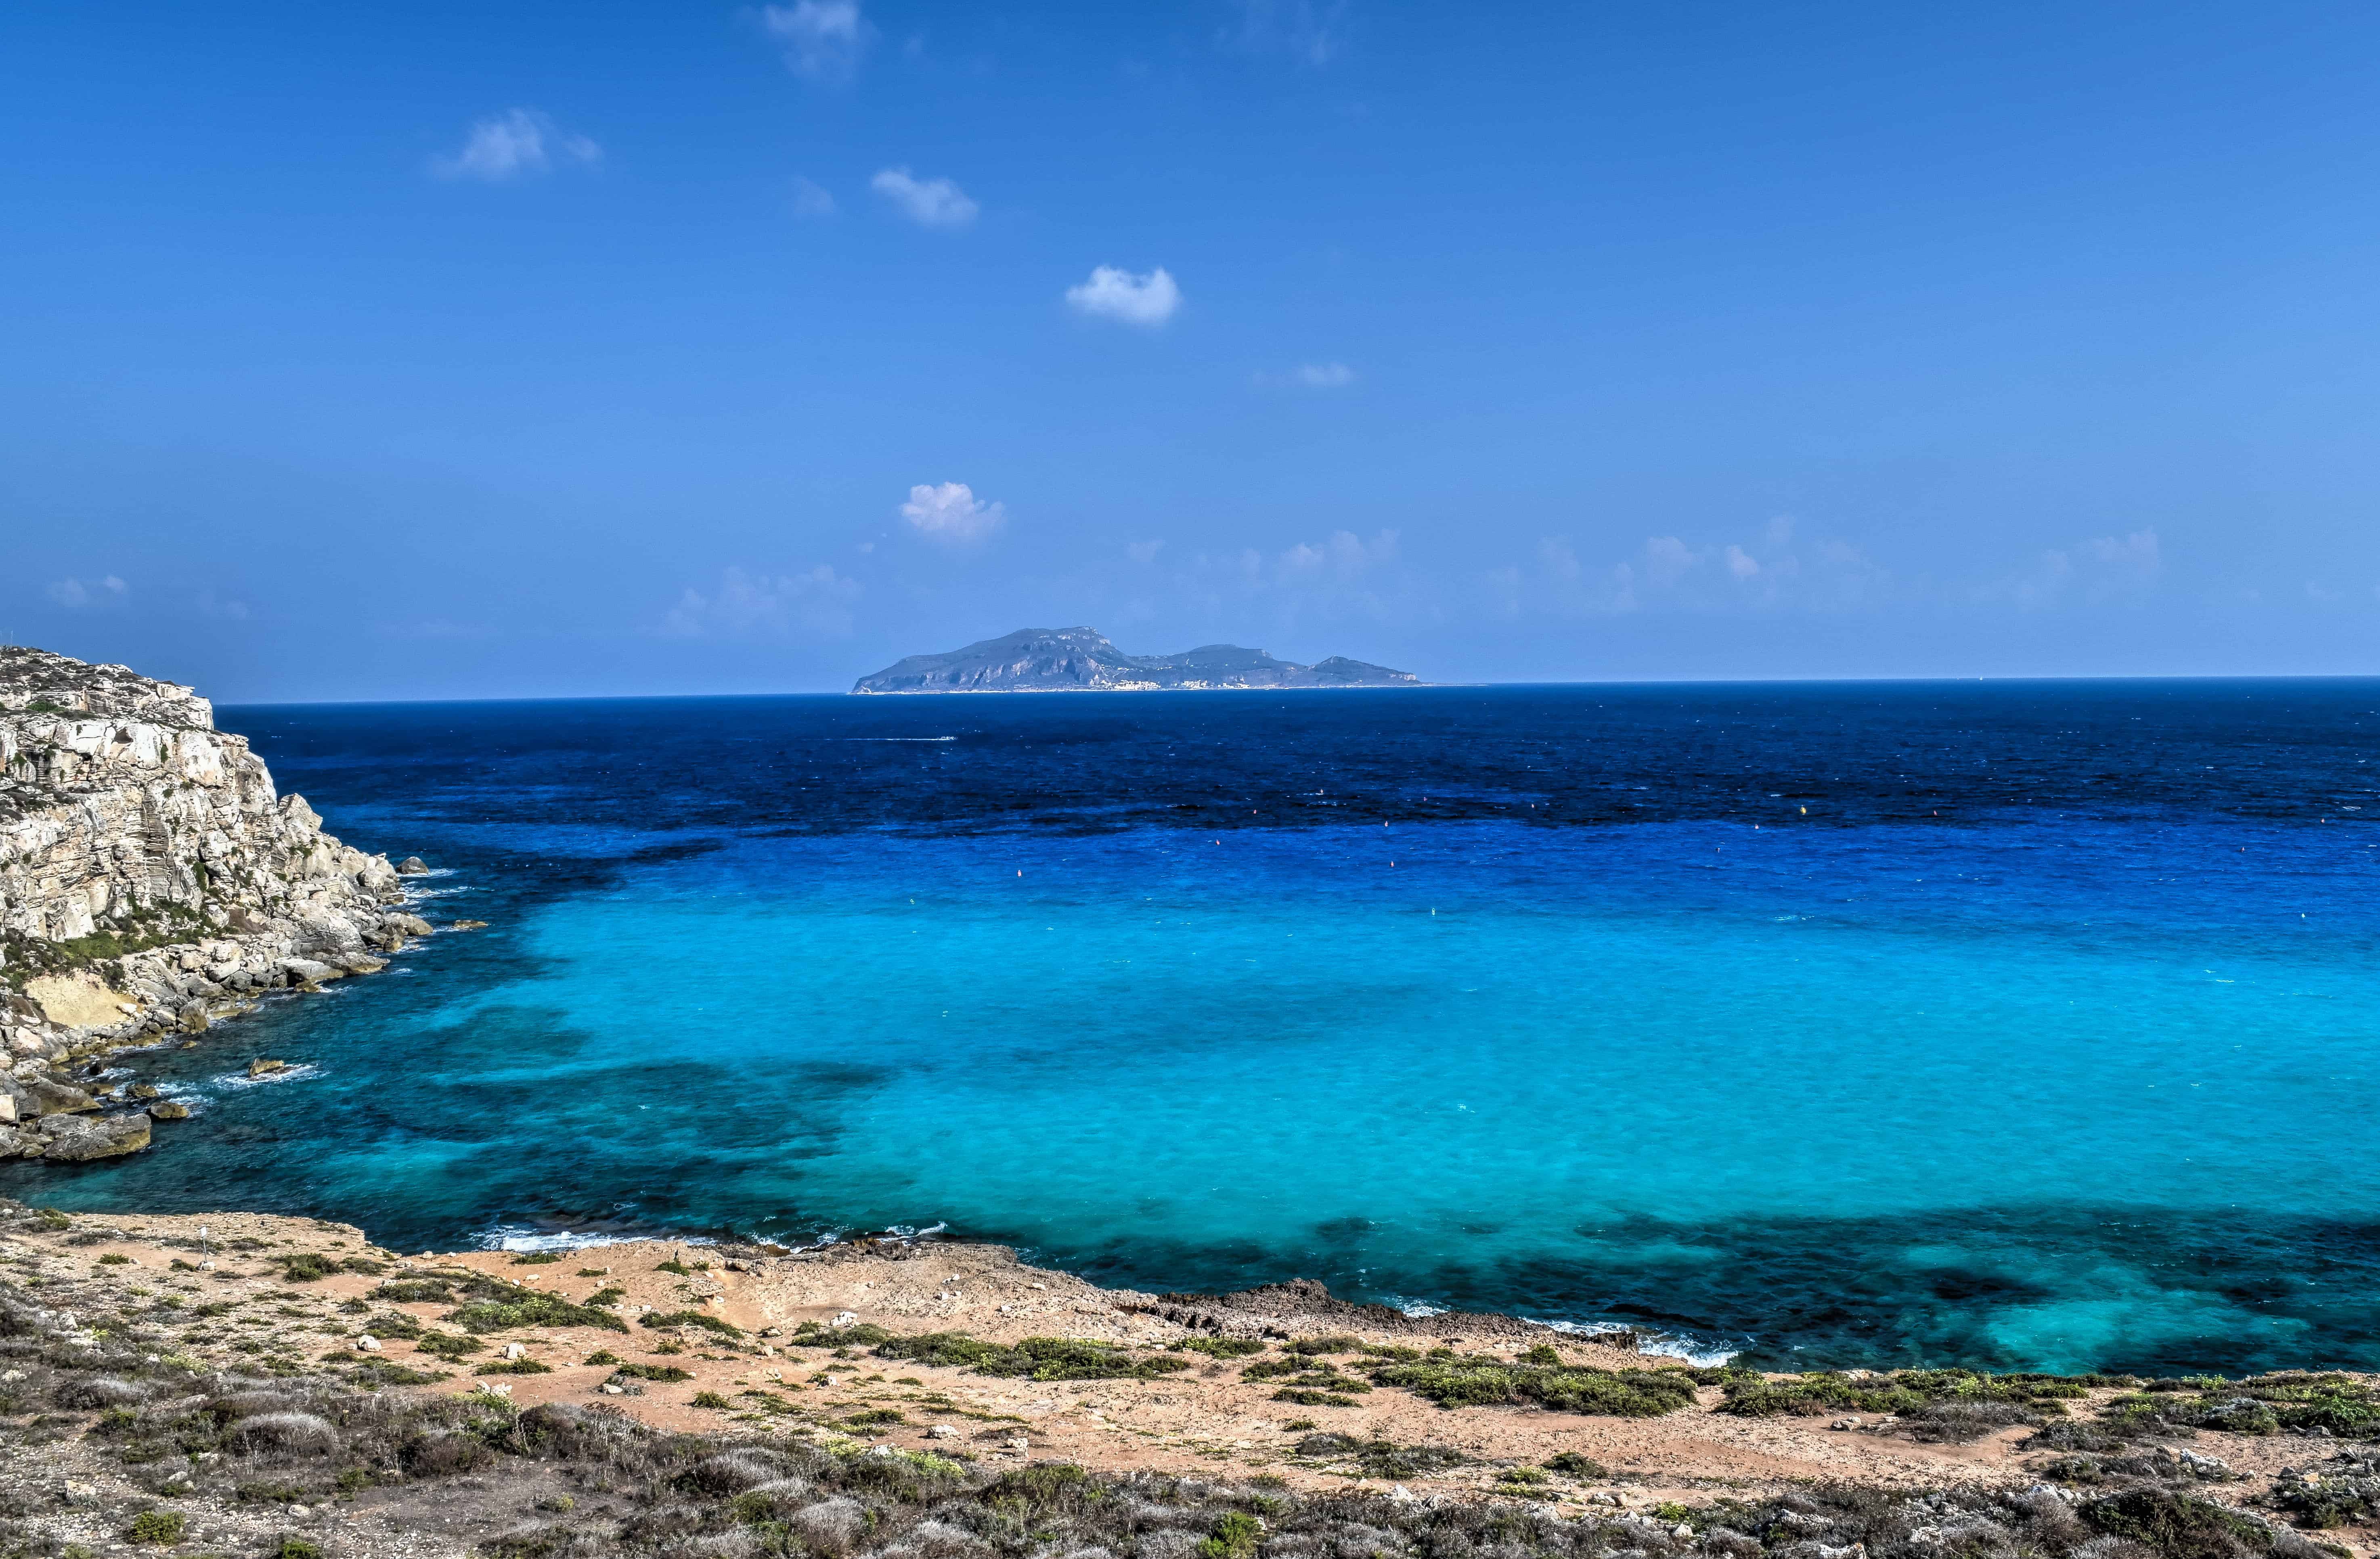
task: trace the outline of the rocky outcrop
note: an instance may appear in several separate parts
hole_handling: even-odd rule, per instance
[[[0,1152],[80,1160],[146,1147],[150,1115],[81,1115],[95,1106],[61,1068],[91,1052],[204,1030],[215,1018],[242,1012],[262,993],[382,968],[383,955],[431,928],[401,908],[405,895],[388,859],[345,846],[300,796],[277,796],[270,773],[242,737],[215,730],[212,705],[188,688],[29,648],[0,648],[0,1041],[8,1073],[0,1090]]]
[[[852,691],[864,694],[1035,691],[1225,690],[1420,686],[1415,675],[1337,656],[1308,665],[1277,660],[1264,651],[1214,644],[1172,655],[1128,656],[1093,628],[1077,627],[1056,630],[1026,629],[945,653],[911,656],[880,672],[858,679]]]

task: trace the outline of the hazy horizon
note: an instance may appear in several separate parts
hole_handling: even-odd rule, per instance
[[[1136,652],[1230,641],[1304,663],[1338,653],[1451,683],[2351,676],[2380,673],[2380,450],[2367,431],[2380,372],[2380,140],[2369,106],[2380,15],[2335,4],[1946,9],[1524,5],[1472,17],[1374,0],[1186,0],[1145,9],[815,0],[747,6],[235,4],[125,14],[35,0],[0,17],[15,89],[0,105],[11,349],[0,362],[0,636],[193,683],[225,703],[842,691],[865,672],[1042,622],[1091,624]]]

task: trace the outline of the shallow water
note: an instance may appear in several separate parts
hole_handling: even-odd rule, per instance
[[[226,711],[349,841],[439,862],[423,912],[494,924],[134,1065],[200,1106],[155,1152],[108,1165],[0,1170],[0,1191],[80,1208],[261,1206],[354,1220],[397,1245],[452,1244],[505,1229],[728,1228],[776,1236],[939,1221],[1115,1283],[1206,1289],[1307,1274],[1360,1296],[1647,1327],[1755,1362],[2176,1369],[2379,1363],[2380,1177],[2363,1126],[2380,995],[2368,971],[2380,913],[2380,793],[2368,765],[2380,685],[2316,683],[1455,689],[1341,694],[666,700]],[[307,1064],[289,1080],[249,1086],[237,1071],[258,1053]]]

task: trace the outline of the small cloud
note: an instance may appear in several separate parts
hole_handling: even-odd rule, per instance
[[[877,33],[863,17],[857,0],[801,0],[790,6],[767,6],[761,12],[762,26],[784,46],[784,61],[795,73],[821,82],[837,83],[849,80]]]
[[[128,585],[118,577],[108,575],[96,581],[87,583],[79,579],[70,578],[45,586],[45,593],[55,603],[70,608],[79,608],[95,604],[107,604],[123,599],[128,592]]]
[[[1132,542],[1127,545],[1125,551],[1130,560],[1135,564],[1144,566],[1153,563],[1166,544],[1162,540]]]
[[[881,170],[871,179],[871,188],[901,209],[905,214],[923,226],[964,227],[977,216],[980,207],[948,178],[916,179],[906,166]]]
[[[781,576],[752,573],[737,566],[723,569],[719,585],[709,593],[687,586],[663,621],[663,632],[674,637],[744,637],[777,634],[794,630],[837,637],[850,633],[855,619],[850,604],[862,594],[861,585],[823,564],[805,571]]]
[[[832,193],[823,187],[807,177],[797,176],[793,182],[793,213],[799,219],[818,219],[831,217],[837,213],[838,206]]]
[[[1004,522],[1004,506],[1002,503],[978,500],[966,483],[945,482],[937,486],[921,484],[911,487],[908,500],[900,506],[900,513],[917,532],[936,540],[956,544],[985,540]]]
[[[550,116],[537,110],[516,108],[502,116],[476,122],[462,150],[451,157],[433,158],[431,170],[438,177],[450,179],[468,178],[498,183],[549,172],[557,163],[590,164],[601,159],[601,148],[589,139],[563,132]]]
[[[1232,0],[1240,20],[1238,29],[1225,31],[1225,40],[1253,53],[1284,54],[1316,68],[1327,65],[1343,46],[1341,27],[1345,12],[1343,0],[1319,6],[1312,0]]]
[[[1348,386],[1354,382],[1356,375],[1348,365],[1338,361],[1320,364],[1304,364],[1295,371],[1294,377],[1297,383],[1305,387],[1317,389],[1334,389]]]
[[[2125,535],[2095,538],[2070,547],[2045,550],[2033,569],[2008,586],[1979,592],[1985,597],[2006,594],[2022,609],[2037,610],[2055,604],[2072,592],[2092,603],[2144,594],[2155,587],[2162,569],[2161,546],[2154,528],[2149,528]]]
[[[1096,267],[1087,281],[1066,290],[1066,300],[1085,316],[1152,328],[1163,325],[1177,311],[1183,298],[1174,279],[1161,266],[1141,276],[1115,267]]]

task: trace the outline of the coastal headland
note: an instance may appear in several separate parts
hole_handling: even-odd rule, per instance
[[[249,1213],[79,1216],[0,1203],[0,1470],[9,1537],[91,1543],[166,1511],[194,1542],[321,1553],[760,1553],[784,1534],[849,1527],[832,1552],[918,1553],[899,1541],[929,1522],[928,1553],[1048,1552],[1050,1539],[1181,1559],[1245,1518],[1251,1556],[1302,1529],[1328,1552],[1356,1527],[1367,1553],[1427,1553],[1427,1537],[1496,1522],[1533,1536],[1528,1551],[1826,1558],[1855,1553],[2298,1554],[2374,1552],[2380,1394],[2363,1375],[2178,1382],[1916,1371],[1793,1376],[1691,1368],[1621,1335],[1589,1338],[1502,1317],[1404,1314],[1343,1303],[1305,1283],[1213,1297],[1105,1290],[988,1246],[880,1237],[807,1249],[648,1240],[538,1251],[391,1252],[343,1224]]]
[[[111,1090],[75,1070],[112,1049],[176,1042],[250,1010],[270,991],[312,991],[330,980],[382,970],[387,957],[433,929],[407,908],[403,875],[425,869],[342,845],[301,795],[281,796],[245,737],[215,729],[212,704],[189,688],[34,649],[0,646],[0,1157],[82,1162],[149,1148],[153,1124],[188,1114],[154,1092]]]

